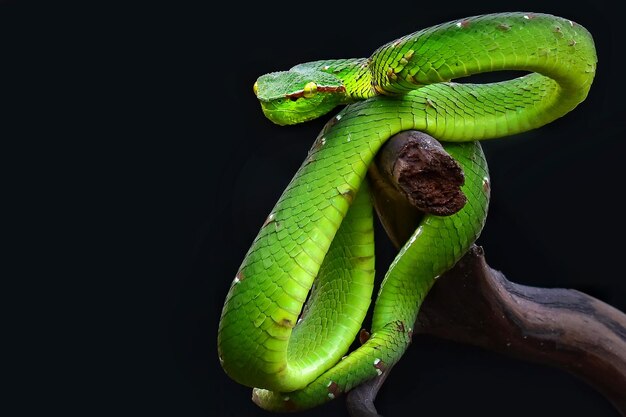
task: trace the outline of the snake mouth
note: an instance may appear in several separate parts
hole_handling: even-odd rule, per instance
[[[328,113],[342,103],[340,95],[328,93],[319,93],[312,97],[307,97],[300,95],[289,95],[281,98],[270,100],[259,100],[264,115],[274,123],[280,125],[292,125],[316,119]]]

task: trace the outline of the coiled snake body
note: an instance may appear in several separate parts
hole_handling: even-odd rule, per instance
[[[482,15],[440,24],[403,37],[378,48],[369,58],[340,59],[300,64],[288,71],[263,75],[255,84],[255,92],[267,117],[278,124],[293,124],[321,116],[339,105],[347,104],[320,133],[308,155],[267,218],[246,255],[226,297],[218,331],[218,347],[221,364],[231,378],[254,389],[253,400],[263,408],[279,411],[306,409],[328,401],[380,373],[397,362],[408,347],[419,306],[437,277],[454,265],[478,237],[486,219],[489,197],[487,164],[478,141],[506,136],[540,127],[568,113],[586,98],[596,71],[596,55],[592,37],[586,29],[570,20],[546,14],[520,12]],[[452,216],[425,215],[386,273],[375,300],[369,340],[347,355],[369,307],[374,287],[374,253],[373,216],[366,176],[369,165],[382,144],[393,135],[411,128],[425,132],[438,139],[464,169],[466,205]],[[475,74],[500,70],[521,70],[529,73],[507,81],[484,84],[456,83],[452,80]]]

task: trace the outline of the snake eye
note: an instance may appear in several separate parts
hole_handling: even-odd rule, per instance
[[[255,82],[253,86],[253,91],[256,97],[257,94],[258,96],[258,82]]]
[[[304,86],[303,91],[303,95],[305,98],[309,98],[315,95],[317,91],[317,86],[315,82],[309,82]]]

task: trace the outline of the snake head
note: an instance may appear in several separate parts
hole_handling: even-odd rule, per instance
[[[325,72],[314,70],[299,70],[294,69],[287,71],[275,72],[263,75],[254,83],[253,90],[260,102],[263,112],[268,119],[279,125],[291,125],[314,119],[327,113],[338,105],[345,102],[346,90],[340,79],[333,75]]]

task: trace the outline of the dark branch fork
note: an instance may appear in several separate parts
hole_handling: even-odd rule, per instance
[[[489,267],[481,247],[474,245],[452,269],[440,277],[424,301],[414,328],[415,332],[480,347],[521,359],[556,367],[581,378],[605,396],[622,415],[626,417],[626,314],[590,296],[575,290],[538,288],[519,285],[508,281],[502,273]],[[421,132],[407,131],[394,136],[383,148],[370,172],[375,206],[385,230],[396,247],[401,246],[415,228],[423,212],[444,215],[453,214],[463,206],[465,198],[459,190],[464,176],[457,164],[433,138]],[[378,417],[374,403],[376,395],[391,370],[387,368],[383,374],[349,392],[345,403],[352,417]]]

